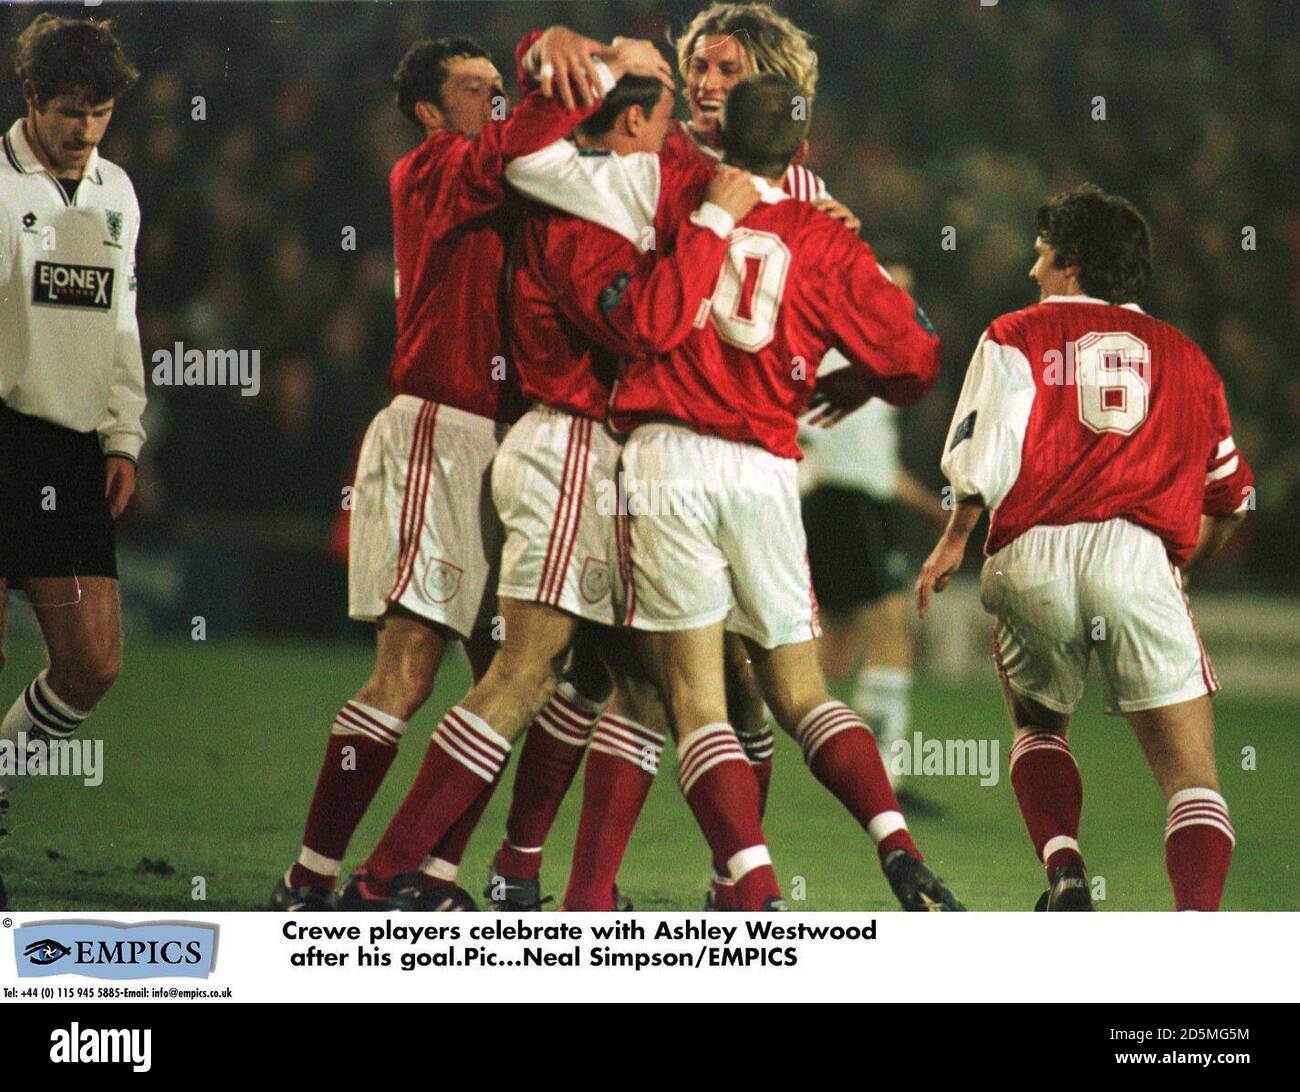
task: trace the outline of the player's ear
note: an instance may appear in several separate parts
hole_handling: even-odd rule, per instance
[[[414,107],[414,112],[421,125],[427,130],[440,128],[447,124],[444,115],[431,101],[418,101]]]
[[[42,109],[40,101],[33,81],[29,79],[25,79],[22,83],[22,92],[24,100],[28,106],[39,111]]]
[[[625,111],[621,120],[627,136],[634,138],[638,136],[646,124],[646,115],[639,104],[632,104]]]

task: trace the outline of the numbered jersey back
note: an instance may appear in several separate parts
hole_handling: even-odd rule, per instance
[[[630,362],[615,394],[612,408],[615,427],[630,429],[642,421],[667,417],[687,423],[702,433],[760,445],[780,457],[799,458],[797,423],[815,384],[818,367],[828,348],[838,349],[868,376],[873,394],[898,405],[917,400],[932,383],[938,369],[938,339],[913,300],[887,278],[868,245],[826,215],[767,186],[763,202],[731,232],[726,257],[710,302],[701,308],[690,336],[665,359]]]
[[[1203,352],[1184,334],[1131,305],[1117,306],[1085,297],[1053,297],[1038,305],[1000,318],[990,326],[973,367],[990,369],[983,382],[991,392],[982,398],[964,390],[971,414],[955,421],[945,462],[977,458],[1009,469],[1019,439],[1018,473],[1007,483],[990,530],[990,553],[1034,525],[1056,525],[1124,518],[1159,533],[1173,559],[1182,560],[1194,545],[1202,511],[1224,514],[1250,502],[1250,471],[1234,446],[1222,382]],[[999,471],[984,470],[992,483]],[[972,442],[963,454],[964,432]]]

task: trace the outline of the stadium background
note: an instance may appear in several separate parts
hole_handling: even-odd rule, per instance
[[[407,44],[420,35],[469,34],[490,50],[513,94],[512,47],[524,30],[558,21],[604,40],[621,33],[661,40],[682,28],[697,5],[672,3],[103,4],[89,11],[113,18],[143,78],[117,110],[102,152],[130,172],[143,206],[139,314],[145,353],[173,346],[261,351],[261,391],[150,385],[149,440],[120,541],[128,644],[124,674],[92,723],[106,741],[106,784],[94,790],[33,783],[3,864],[16,905],[94,909],[190,907],[200,887],[213,908],[258,907],[295,850],[330,717],[369,670],[369,631],[345,620],[345,574],[338,537],[340,501],[365,424],[386,399],[384,376],[392,344],[392,272],[387,170],[417,139],[391,102],[390,75]],[[1240,837],[1225,906],[1300,909],[1300,878],[1286,848],[1296,843],[1300,637],[1300,443],[1300,219],[1295,182],[1300,61],[1297,9],[1288,4],[1106,1],[821,1],[778,6],[813,34],[821,62],[809,163],[863,220],[863,234],[885,260],[912,266],[920,299],[944,338],[944,369],[937,392],[904,416],[905,460],[937,490],[939,449],[970,350],[989,319],[1031,301],[1032,211],[1046,194],[1086,179],[1134,199],[1154,227],[1157,271],[1145,307],[1191,334],[1214,358],[1227,383],[1238,443],[1256,466],[1259,508],[1220,559],[1195,577],[1194,598],[1230,692],[1218,701],[1224,784]],[[1159,798],[1122,723],[1102,718],[1094,695],[1074,731],[1088,795],[1082,836],[1113,908],[1166,908]],[[1040,882],[1005,776],[989,789],[969,777],[914,778],[915,824],[930,855],[973,908],[1028,907]],[[891,905],[859,836],[785,745],[779,751],[769,832],[783,880],[804,877],[809,909]],[[1004,719],[987,661],[987,634],[966,582],[922,636],[913,725],[929,737],[1002,738]],[[665,775],[630,851],[623,882],[640,906],[696,906],[708,864],[684,867],[682,849],[699,840]],[[402,793],[436,718],[462,691],[467,672],[456,662],[414,728],[353,852],[364,853]],[[43,651],[20,597],[11,596],[4,700],[39,667]],[[469,850],[465,883],[475,887],[503,825],[502,791]],[[559,821],[545,875],[552,890],[563,886],[577,793]],[[0,13],[6,45],[41,10],[85,11],[17,3]],[[9,120],[23,111],[12,77],[2,91]],[[931,531],[917,524],[911,546],[922,557]]]

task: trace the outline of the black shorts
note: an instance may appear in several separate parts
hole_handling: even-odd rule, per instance
[[[865,606],[907,587],[909,580],[907,557],[898,543],[894,526],[896,506],[876,500],[862,490],[822,484],[803,498],[802,509],[812,580],[819,604],[823,609],[843,611]]]
[[[97,433],[81,433],[14,411],[0,402],[0,578],[15,586],[30,578],[69,576],[117,576],[114,524],[105,495],[105,460]]]

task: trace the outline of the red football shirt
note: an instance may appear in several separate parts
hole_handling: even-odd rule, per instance
[[[508,201],[503,172],[509,159],[536,151],[560,138],[599,106],[567,112],[559,102],[532,89],[506,119],[489,121],[473,137],[452,129],[435,132],[395,165],[390,176],[397,276],[397,340],[389,374],[391,390],[450,405],[494,420],[511,421],[522,411],[523,402],[513,370],[508,366],[504,318],[504,270],[507,247],[518,214],[514,202]],[[520,61],[537,36],[533,33],[520,42],[517,56]],[[530,85],[520,72],[521,87]]]
[[[687,336],[718,279],[726,243],[715,231],[691,221],[718,161],[700,150],[681,127],[676,125],[658,158],[643,152],[621,157],[600,149],[580,150],[565,142],[511,165],[506,177],[535,198],[556,203],[579,216],[531,205],[511,252],[511,317],[512,355],[526,398],[603,420],[620,358],[667,353]],[[811,200],[826,193],[820,179],[805,168],[792,166],[782,181],[785,192]]]
[[[625,431],[652,420],[677,420],[704,434],[758,444],[780,457],[802,458],[796,441],[797,421],[812,394],[820,361],[830,347],[839,350],[865,375],[871,395],[900,406],[918,400],[933,384],[939,368],[939,341],[919,307],[885,275],[870,247],[829,216],[761,182],[764,198],[731,232],[726,258],[708,310],[701,312],[689,337],[666,357],[641,358],[628,364],[612,401],[611,421]]]
[[[979,495],[992,512],[986,551],[992,554],[1032,527],[1125,518],[1160,535],[1172,560],[1181,565],[1196,546],[1201,514],[1228,515],[1249,505],[1253,480],[1251,469],[1234,444],[1222,380],[1201,350],[1181,332],[1130,304],[1119,306],[1083,296],[1062,296],[998,318],[987,330],[970,365],[946,444],[943,467],[959,498]]]

